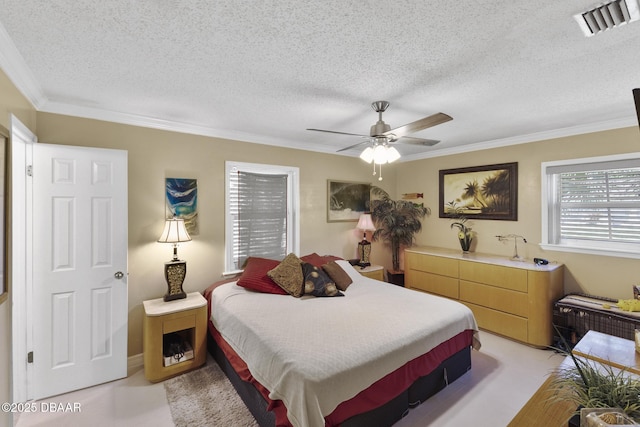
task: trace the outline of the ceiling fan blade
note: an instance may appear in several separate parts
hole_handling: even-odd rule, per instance
[[[632,90],[635,102],[635,106],[638,119],[639,127],[640,125],[640,88],[637,88]]]
[[[436,113],[436,114],[429,116],[397,128],[393,129],[384,133],[384,135],[390,136],[397,139],[406,135],[412,133],[431,127],[444,123],[453,119],[449,115],[442,113]]]
[[[336,151],[339,152],[340,152],[348,150],[359,146],[365,144],[370,143],[370,141],[368,139],[357,144],[352,145],[345,148],[343,148],[339,150]]]
[[[325,130],[319,129],[309,128],[305,130],[312,131],[328,133],[344,135],[357,136],[365,137],[369,137],[369,135],[356,134],[352,133],[341,132],[337,131]]]
[[[425,139],[421,138],[409,137],[404,137],[400,138],[394,142],[414,145],[431,146],[436,145],[441,141],[439,140]]]

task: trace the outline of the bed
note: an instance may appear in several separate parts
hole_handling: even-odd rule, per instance
[[[306,295],[298,298],[276,293],[258,292],[238,285],[238,280],[229,280],[212,285],[204,293],[209,303],[209,350],[230,380],[261,426],[352,426],[391,425],[405,414],[411,406],[418,404],[466,372],[471,367],[470,348],[480,348],[475,319],[468,308],[454,301],[406,289],[362,276],[347,261],[334,261],[352,282],[339,298],[324,298]]]

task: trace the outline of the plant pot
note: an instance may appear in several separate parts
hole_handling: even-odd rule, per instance
[[[463,253],[468,253],[470,250],[472,239],[470,236],[466,236],[463,238],[459,238],[459,242]]]
[[[404,271],[400,270],[387,270],[387,278],[388,282],[398,286],[400,286],[404,287]]]

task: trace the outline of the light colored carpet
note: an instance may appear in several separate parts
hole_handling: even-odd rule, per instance
[[[211,426],[224,427],[232,426],[245,427],[259,426],[237,393],[216,362],[209,358],[205,366],[196,370],[165,381],[164,384],[170,409],[175,425],[179,427]]]

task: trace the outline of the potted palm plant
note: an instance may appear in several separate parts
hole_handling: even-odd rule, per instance
[[[372,197],[371,204],[371,213],[372,219],[376,227],[372,237],[373,241],[382,241],[386,243],[391,247],[392,257],[392,265],[393,271],[389,272],[389,277],[402,274],[399,263],[400,249],[403,247],[409,247],[414,243],[416,234],[421,231],[422,227],[421,219],[430,214],[430,209],[407,200],[392,200],[387,192],[380,188],[373,186],[371,190]],[[392,283],[401,284],[396,282],[392,280]]]

